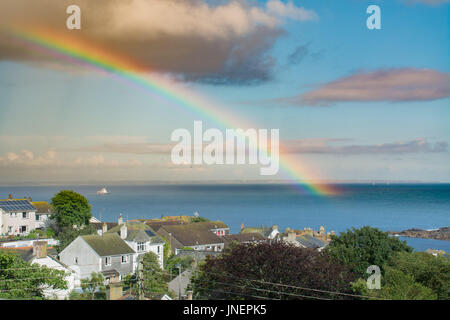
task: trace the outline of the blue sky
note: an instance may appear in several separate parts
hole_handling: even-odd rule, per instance
[[[219,103],[240,118],[246,119],[260,128],[279,128],[281,141],[300,141],[301,146],[296,157],[317,172],[321,179],[338,180],[365,180],[450,181],[448,144],[450,140],[449,119],[449,2],[443,0],[441,4],[412,3],[407,0],[376,1],[348,0],[342,1],[292,1],[294,5],[316,15],[318,20],[299,14],[293,18],[288,11],[274,16],[266,3],[240,2],[246,8],[258,7],[277,19],[277,27],[267,27],[260,38],[255,30],[226,39],[227,43],[252,56],[253,60],[242,60],[234,67],[225,54],[223,68],[198,72],[178,61],[149,61],[157,63],[159,72],[179,77],[180,84]],[[27,56],[18,58],[23,52],[8,50],[7,38],[0,38],[0,93],[0,173],[8,183],[28,181],[36,182],[84,180],[189,180],[262,179],[253,166],[171,168],[169,155],[149,152],[152,144],[166,144],[170,142],[170,133],[177,128],[192,128],[193,120],[203,120],[184,112],[171,102],[160,98],[151,92],[140,92],[102,75],[85,70],[53,66],[51,58],[40,60]],[[343,85],[359,87],[381,78],[379,92],[364,98],[350,96],[345,92],[345,98],[323,98]],[[366,7],[375,3],[381,7],[381,30],[368,30],[366,26]],[[215,43],[201,39],[202,44],[189,50],[200,60],[223,52],[208,52]],[[270,66],[247,70],[250,81],[238,69],[259,60],[270,61]],[[156,50],[152,38],[140,44],[138,56]],[[154,26],[142,26],[142,32],[153,32]],[[49,21],[51,28],[62,28],[66,26]],[[174,50],[186,49],[186,41],[180,49],[173,39]],[[421,90],[425,86],[417,98],[407,98]],[[132,146],[133,151],[123,151],[125,145]],[[307,93],[314,98],[304,103]],[[210,8],[220,7],[209,0]],[[196,35],[182,34],[187,40]],[[383,87],[390,80],[395,85]],[[282,1],[283,9],[290,2]],[[314,145],[316,151],[305,148]],[[411,85],[411,78],[419,79]],[[123,41],[117,37],[111,41]]]

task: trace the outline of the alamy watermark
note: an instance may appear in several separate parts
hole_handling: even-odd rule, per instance
[[[376,265],[372,265],[367,268],[366,272],[370,275],[367,280],[366,285],[367,283],[367,288],[371,290],[376,289],[380,289],[381,287],[381,274],[380,267]]]
[[[209,165],[218,164],[234,165],[247,164],[253,165],[260,164],[260,175],[274,175],[278,173],[279,167],[279,129],[270,129],[270,137],[268,129],[256,129],[250,128],[246,130],[240,129],[226,129],[225,134],[217,128],[210,128],[204,131],[202,121],[194,121],[194,125],[193,136],[189,130],[182,128],[177,129],[172,132],[171,141],[178,142],[173,148],[171,154],[171,159],[173,163],[177,165],[188,164],[200,165],[204,164]]]

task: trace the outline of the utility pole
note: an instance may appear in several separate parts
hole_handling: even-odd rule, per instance
[[[181,299],[181,264],[177,264],[176,267],[178,268],[179,272],[178,281],[179,293],[178,297],[180,301]]]
[[[143,280],[144,282],[143,275],[143,255],[142,255],[138,256],[139,263],[138,266],[138,279],[137,283],[138,287],[138,300],[144,300],[144,295]]]

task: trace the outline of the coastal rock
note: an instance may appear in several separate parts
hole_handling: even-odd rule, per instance
[[[401,236],[415,238],[433,239],[438,240],[445,240],[450,241],[450,227],[443,227],[436,230],[425,230],[414,228],[402,231],[388,231],[389,235]]]

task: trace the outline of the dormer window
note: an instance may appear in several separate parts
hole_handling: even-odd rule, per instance
[[[142,252],[146,251],[146,246],[145,242],[138,242],[137,245],[137,250],[138,252]]]

